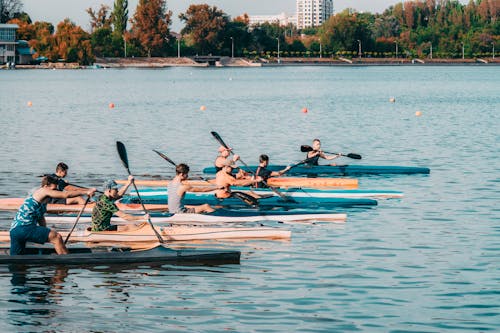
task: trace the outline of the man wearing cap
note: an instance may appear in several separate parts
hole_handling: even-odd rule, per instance
[[[119,189],[117,183],[113,180],[106,180],[103,185],[104,193],[96,203],[92,211],[92,231],[118,231],[117,225],[111,225],[111,219],[114,213],[115,215],[128,221],[132,221],[147,220],[150,216],[147,214],[140,216],[136,216],[124,213],[116,206],[115,201],[121,198],[126,192],[132,183],[134,178],[130,174],[127,184]],[[119,228],[123,230],[128,228]]]

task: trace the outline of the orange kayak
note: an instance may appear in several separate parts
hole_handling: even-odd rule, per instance
[[[267,180],[268,185],[271,186],[285,188],[296,187],[319,188],[339,188],[354,189],[358,187],[358,179],[342,178],[315,178],[293,177],[272,177]],[[164,179],[152,180],[137,180],[136,178],[135,182],[137,186],[152,187],[167,187],[169,180]],[[216,183],[214,178],[207,181],[201,180],[190,180],[186,181],[189,185],[196,186],[205,186]],[[116,180],[117,183],[123,185],[128,182],[125,180]]]
[[[70,205],[62,204],[47,204],[47,211],[52,213],[65,212],[78,212],[82,209],[83,205],[75,204]],[[24,202],[25,198],[2,198],[0,201],[0,210],[8,210],[15,211],[19,209],[23,202]],[[126,204],[118,202],[116,204],[120,210],[127,211],[142,211],[142,205],[138,204]],[[147,210],[152,211],[167,211],[167,204],[146,204],[145,206]],[[85,212],[91,212],[94,205],[94,203],[88,203],[85,209]]]

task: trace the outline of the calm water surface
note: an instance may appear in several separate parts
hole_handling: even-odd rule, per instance
[[[187,245],[242,250],[242,264],[216,267],[41,267],[15,271],[0,266],[0,332],[75,331],[275,332],[292,331],[437,332],[500,331],[500,161],[500,67],[463,67],[302,67],[247,69],[202,69],[180,68],[156,70],[0,71],[0,197],[22,196],[39,181],[38,175],[52,171],[59,160],[69,164],[71,182],[97,186],[110,177],[124,178],[126,174],[116,153],[115,140],[123,141],[127,147],[131,171],[138,175],[172,175],[172,167],[150,150],[161,149],[176,162],[188,162],[196,172],[214,160],[217,144],[208,132],[216,129],[246,162],[254,164],[261,153],[269,154],[273,163],[292,163],[304,158],[298,147],[319,136],[326,150],[361,153],[365,164],[429,166],[431,175],[360,178],[360,188],[402,190],[406,196],[401,200],[381,200],[375,209],[349,210],[346,225],[322,223],[280,225],[294,232],[290,242],[253,241],[192,244]],[[6,230],[14,213],[0,213],[0,224]]]

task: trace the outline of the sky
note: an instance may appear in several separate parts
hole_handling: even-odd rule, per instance
[[[183,26],[178,17],[179,13],[186,11],[190,4],[206,3],[210,5],[214,5],[221,9],[226,13],[233,17],[246,13],[250,15],[270,15],[283,13],[294,14],[296,1],[294,0],[198,0],[167,0],[167,8],[173,12],[173,22],[171,30],[176,31],[180,30]],[[115,0],[22,0],[24,7],[24,11],[28,13],[33,21],[47,21],[53,23],[55,27],[62,20],[69,18],[78,25],[87,31],[90,30],[89,16],[86,12],[87,8],[91,7],[95,10],[99,8],[101,4],[105,4],[112,8]],[[366,11],[374,13],[380,13],[390,6],[402,1],[396,0],[334,0],[334,6],[335,12],[339,12],[346,8],[353,8],[359,11]],[[129,18],[134,14],[138,0],[129,0]]]

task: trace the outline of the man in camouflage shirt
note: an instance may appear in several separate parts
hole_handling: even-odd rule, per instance
[[[104,194],[98,200],[92,211],[92,231],[118,231],[117,225],[111,225],[111,219],[113,215],[115,215],[126,220],[131,221],[147,220],[150,216],[147,214],[140,216],[136,216],[124,213],[116,206],[115,201],[122,198],[133,181],[133,176],[129,176],[127,184],[119,189],[117,183],[113,180],[109,180],[105,181],[103,186],[104,190]]]

